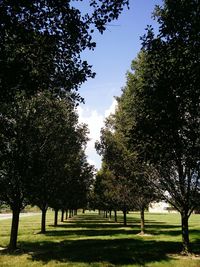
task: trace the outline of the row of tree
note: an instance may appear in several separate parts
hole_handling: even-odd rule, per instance
[[[89,13],[82,13],[81,1],[37,1],[12,1],[8,0],[0,2],[0,93],[0,201],[9,205],[13,213],[13,216],[9,249],[15,249],[17,244],[17,233],[19,221],[19,214],[26,204],[38,205],[42,212],[42,232],[45,232],[45,216],[48,205],[56,210],[69,208],[74,209],[85,206],[87,194],[90,187],[93,169],[87,162],[84,151],[84,147],[87,141],[87,126],[78,124],[78,116],[76,110],[77,103],[83,100],[77,92],[80,85],[89,78],[95,75],[87,62],[81,59],[81,53],[86,49],[94,49],[96,45],[92,37],[95,28],[102,34],[107,23],[118,18],[124,7],[128,5],[128,0],[98,1],[88,1]]]
[[[22,96],[16,98],[12,105],[9,104],[5,109],[5,113],[1,113],[1,122],[0,137],[1,151],[0,155],[1,163],[0,196],[1,201],[9,205],[13,213],[11,236],[9,248],[16,249],[17,234],[20,211],[28,204],[36,205],[42,210],[42,217],[41,232],[45,233],[45,217],[47,209],[50,206],[56,211],[60,209],[75,209],[83,207],[87,204],[87,194],[92,181],[93,171],[93,167],[88,164],[84,151],[84,147],[87,141],[87,129],[86,125],[78,125],[78,116],[71,102],[65,100],[57,99],[46,93],[41,93],[29,99]]]
[[[117,100],[118,104],[114,115],[107,119],[106,125],[101,134],[101,141],[96,143],[96,148],[103,157],[104,164],[96,179],[96,190],[99,191],[99,179],[102,189],[106,194],[106,201],[100,199],[101,206],[105,203],[113,208],[117,206],[126,209],[145,207],[155,197],[166,199],[181,215],[183,252],[187,254],[190,249],[189,240],[188,219],[193,211],[199,204],[200,182],[200,100],[200,30],[199,1],[195,0],[188,1],[184,0],[173,1],[165,0],[163,7],[156,7],[154,15],[159,24],[159,31],[157,36],[151,27],[147,27],[147,33],[142,37],[143,47],[137,58],[132,62],[131,71],[127,73],[127,83],[120,96]],[[104,185],[107,191],[103,190]]]

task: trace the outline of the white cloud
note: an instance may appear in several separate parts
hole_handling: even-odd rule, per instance
[[[114,99],[110,107],[102,114],[98,113],[97,110],[91,109],[88,108],[84,106],[80,106],[77,108],[79,116],[79,122],[82,123],[86,123],[88,126],[90,132],[89,135],[90,140],[89,141],[87,145],[86,152],[86,153],[88,157],[88,162],[94,165],[95,165],[96,168],[100,168],[100,164],[101,160],[99,156],[97,154],[95,148],[95,142],[100,139],[100,131],[103,126],[104,126],[104,122],[105,118],[115,111],[116,105],[117,103],[115,99]]]
[[[105,117],[107,117],[111,114],[114,114],[117,104],[117,101],[114,99],[111,105],[105,112]]]

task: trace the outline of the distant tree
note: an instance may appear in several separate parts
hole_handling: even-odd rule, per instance
[[[11,1],[7,1],[1,1],[0,6],[1,21],[0,28],[0,87],[1,93],[0,102],[5,102],[13,100],[13,96],[18,92],[25,91],[28,96],[44,90],[51,90],[57,95],[71,97],[71,98],[78,97],[76,91],[80,85],[90,77],[94,77],[91,67],[86,61],[81,60],[81,53],[86,49],[94,49],[96,44],[92,39],[94,28],[103,33],[106,28],[107,23],[118,18],[124,7],[128,5],[128,0],[116,0],[109,1],[105,0],[101,1],[87,1],[88,8],[91,12],[85,13],[81,11],[81,1],[77,1],[77,5],[74,1]]]
[[[147,167],[142,169],[142,165],[140,163],[140,171],[137,173],[136,171],[134,177],[135,181],[134,186],[135,184],[135,188],[134,201],[133,199],[135,209],[139,211],[140,211],[140,221],[141,229],[140,234],[143,235],[145,234],[145,218],[144,214],[146,208],[147,211],[149,206],[152,202],[158,201],[161,199],[161,195],[158,188],[156,188],[152,180],[153,180],[154,176]]]
[[[29,145],[31,152],[30,158],[32,163],[33,163],[30,169],[32,180],[27,185],[29,193],[29,198],[31,203],[37,205],[42,211],[41,233],[45,232],[45,216],[47,209],[49,206],[53,207],[56,211],[62,207],[62,197],[61,193],[68,183],[69,176],[66,171],[71,172],[70,165],[73,159],[79,154],[83,144],[85,143],[87,131],[85,125],[81,126],[78,125],[78,116],[74,109],[74,105],[70,102],[65,100],[56,99],[53,97],[43,94],[32,98],[33,106],[32,119],[30,127],[31,131],[31,135],[29,139]]]
[[[112,210],[117,211],[119,208],[119,197],[120,197],[116,189],[116,184],[117,186],[116,180],[112,172],[107,168],[105,163],[103,163],[101,168],[96,174],[94,186],[94,207],[99,209],[100,210],[107,210],[111,211]]]
[[[151,170],[138,156],[137,150],[130,146],[129,143],[128,133],[132,126],[133,121],[131,119],[129,111],[132,111],[132,106],[130,106],[131,96],[127,93],[129,85],[127,83],[127,89],[124,88],[122,96],[116,99],[118,104],[116,108],[115,113],[108,118],[106,122],[106,127],[102,129],[101,142],[96,144],[96,147],[102,155],[110,171],[112,171],[115,177],[113,187],[115,194],[118,194],[118,202],[115,198],[115,203],[118,203],[119,207],[118,208],[123,210],[124,216],[124,224],[126,224],[126,214],[128,209],[140,210],[141,216],[141,234],[144,234],[144,211],[152,201],[158,200],[161,197],[152,180],[155,176],[151,174]]]
[[[114,118],[112,115],[106,122],[106,126],[101,131],[101,136],[100,142],[96,142],[96,148],[99,154],[103,156],[103,160],[107,166],[108,170],[112,172],[115,178],[116,183],[115,184],[115,189],[118,194],[118,200],[119,198],[118,206],[119,204],[119,209],[123,211],[124,217],[124,225],[126,225],[126,217],[127,211],[133,208],[134,189],[133,185],[133,181],[129,169],[132,168],[131,156],[125,146],[124,146],[121,133],[115,131]]]
[[[136,116],[135,111],[137,107],[133,93],[132,93],[135,82],[136,84],[137,73],[132,73],[128,72],[126,86],[122,90],[122,95],[116,98],[117,102],[117,106],[115,112],[113,116],[113,124],[115,132],[121,137],[121,144],[123,144],[127,156],[121,159],[126,162],[125,166],[130,177],[134,193],[133,202],[134,209],[139,210],[141,214],[141,234],[144,234],[144,226],[145,222],[144,217],[144,211],[148,208],[149,204],[153,201],[159,200],[162,197],[158,190],[155,186],[153,181],[154,177],[154,172],[152,172],[152,168],[149,167],[147,162],[138,154],[137,145],[138,145],[137,140],[135,146],[130,144],[130,132],[133,128],[136,122]],[[144,60],[144,54],[141,52],[138,57],[138,61],[143,62]],[[137,63],[134,60],[132,63],[132,68],[136,67]],[[137,84],[138,88],[141,84],[138,77]],[[137,105],[140,105],[139,101]],[[126,163],[129,162],[129,164]]]
[[[88,199],[93,181],[94,171],[94,167],[87,162],[87,158],[83,149],[77,154],[77,155],[74,161],[71,165],[71,171],[69,179],[69,183],[67,191],[67,197],[66,201],[67,205],[70,209],[76,210],[81,208],[83,209],[87,207],[88,203]]]
[[[130,127],[126,134],[130,147],[138,152],[139,158],[145,162],[154,169],[154,183],[159,189],[165,199],[179,211],[181,216],[183,252],[187,254],[190,249],[189,242],[188,220],[197,203],[196,199],[199,193],[199,164],[200,152],[199,133],[200,127],[199,120],[200,112],[199,101],[200,97],[199,78],[199,47],[200,42],[199,35],[199,26],[200,21],[199,12],[199,2],[195,0],[193,1],[178,1],[166,0],[163,7],[157,7],[155,11],[155,16],[159,24],[159,32],[158,37],[154,35],[153,29],[148,28],[147,34],[143,37],[143,52],[133,65],[134,72],[129,75],[129,88],[127,92],[129,95],[129,109],[127,106],[127,111],[129,114]]]

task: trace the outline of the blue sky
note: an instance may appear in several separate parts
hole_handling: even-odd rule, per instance
[[[94,148],[94,142],[99,139],[99,134],[105,118],[110,112],[114,111],[115,104],[114,100],[114,96],[119,96],[121,93],[121,88],[126,84],[126,73],[130,68],[131,62],[137,55],[141,47],[141,42],[140,38],[145,32],[146,25],[152,25],[156,30],[158,27],[157,23],[151,18],[153,10],[156,4],[162,5],[162,0],[130,0],[130,10],[125,9],[117,21],[110,23],[103,35],[95,33],[94,40],[97,45],[96,50],[83,53],[83,58],[87,60],[89,64],[93,66],[93,71],[96,72],[96,77],[89,80],[81,86],[79,93],[85,100],[85,104],[78,107],[81,122],[87,123],[90,130],[90,141],[86,150],[86,154],[88,155],[88,161],[93,164],[98,168],[100,168],[101,160]]]

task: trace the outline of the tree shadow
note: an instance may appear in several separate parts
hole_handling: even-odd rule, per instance
[[[138,233],[138,229],[134,229],[128,230],[120,228],[118,229],[111,229],[113,228],[107,229],[83,229],[77,230],[71,229],[73,230],[67,230],[67,227],[66,230],[51,230],[46,233],[46,236],[69,236],[73,235],[80,236],[112,236],[124,234],[128,235],[130,234],[134,235]]]
[[[67,229],[57,232],[59,231],[48,231],[47,235],[73,235],[71,234],[77,235],[77,234],[89,236],[111,235],[122,234],[137,234],[140,230],[140,219],[135,219],[131,220],[131,225],[130,220],[126,227],[121,222],[117,222],[117,223],[100,218],[94,220],[90,215],[88,219],[86,216],[83,216],[73,218],[69,221],[65,221],[62,223],[57,225],[57,228]],[[166,235],[177,236],[181,234],[179,225],[168,225],[163,222],[157,222],[153,220],[146,220],[145,223],[146,228],[145,232],[152,235],[161,235],[159,234]],[[73,230],[77,228],[81,229]],[[131,228],[131,230],[128,229]],[[49,225],[52,226],[54,225]]]
[[[117,224],[108,224],[104,222],[105,223],[100,225],[94,224],[80,224],[82,225],[70,223],[72,224],[61,224],[57,226],[56,230],[50,230],[45,234],[48,236],[68,236],[72,235],[83,236],[113,236],[123,234],[129,235],[133,235],[137,234],[140,230],[140,226],[138,225],[131,225],[131,227],[124,227],[123,225]],[[144,231],[148,234],[155,235],[155,236],[160,235],[166,235],[177,236],[181,235],[180,226],[172,225],[167,225],[163,226],[162,224],[156,224],[152,225],[146,225],[146,230]],[[199,232],[197,230],[191,230],[191,233]]]
[[[109,264],[120,265],[136,264],[143,266],[152,262],[167,261],[172,259],[167,255],[172,254],[179,253],[182,247],[181,242],[177,242],[156,240],[156,235],[163,234],[174,236],[182,234],[181,233],[179,225],[168,225],[162,222],[160,223],[150,220],[146,220],[147,229],[147,233],[155,235],[154,240],[151,240],[154,238],[144,238],[135,236],[139,231],[139,224],[130,225],[132,228],[126,228],[119,223],[110,222],[101,217],[87,216],[82,216],[76,217],[67,222],[61,224],[56,228],[50,228],[46,234],[47,239],[52,239],[49,241],[21,241],[20,244],[21,248],[20,253],[27,253],[28,251],[30,261],[41,261],[45,264],[51,261],[66,262],[71,262],[75,264],[80,262],[87,263],[96,263],[105,262]],[[195,235],[196,238],[192,244],[192,248],[196,254],[199,252],[199,245],[200,241],[198,237],[199,230],[190,230],[191,234]],[[124,235],[121,239],[119,236]],[[69,239],[71,235],[73,239]],[[139,223],[139,218],[136,222]]]
[[[21,245],[31,251],[30,256],[30,260],[35,261],[41,261],[47,263],[52,260],[55,260],[60,262],[64,262],[68,261],[73,262],[82,262],[86,263],[101,262],[107,262],[111,264],[121,264],[125,265],[130,264],[139,264],[142,266],[153,261],[169,260],[168,253],[177,253],[180,249],[180,243],[159,241],[155,241],[135,239],[110,239],[106,240],[96,239],[83,239],[81,240],[73,240],[69,241],[65,240],[58,243],[56,242],[47,242],[49,241],[40,242],[40,244],[27,242],[22,242]]]

